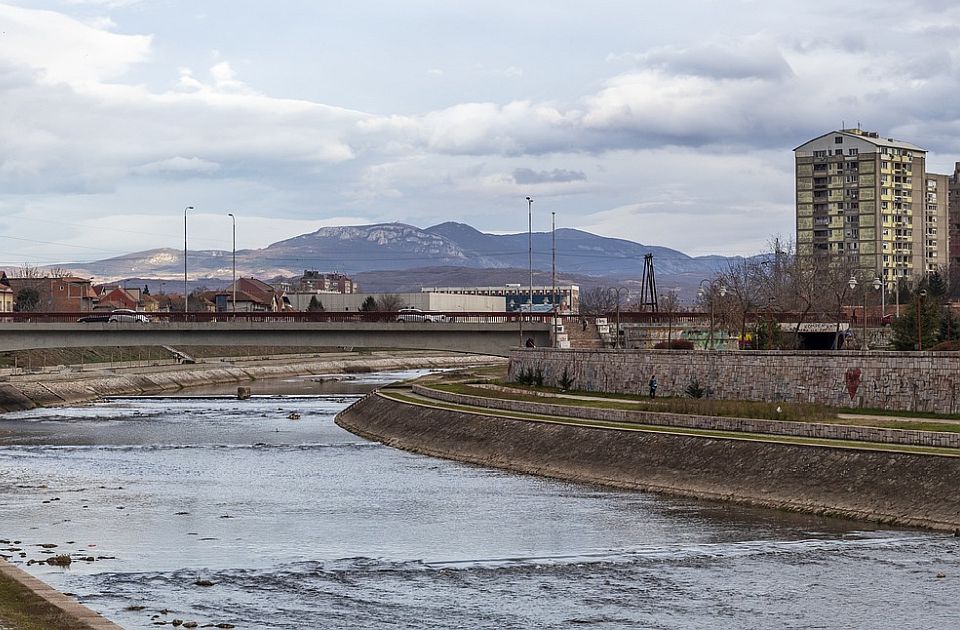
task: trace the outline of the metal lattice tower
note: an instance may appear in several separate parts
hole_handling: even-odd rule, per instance
[[[647,253],[644,257],[644,264],[641,282],[641,295],[639,304],[641,311],[646,311],[648,306],[651,312],[658,312],[658,301],[654,266],[652,253]]]

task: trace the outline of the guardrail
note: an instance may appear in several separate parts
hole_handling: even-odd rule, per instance
[[[153,322],[174,322],[205,323],[232,322],[280,323],[397,323],[398,312],[262,312],[142,312]],[[551,314],[538,313],[494,312],[444,312],[446,321],[436,324],[453,323],[526,323],[547,324],[551,323]],[[0,326],[4,323],[77,323],[80,318],[96,315],[109,316],[109,311],[88,311],[84,312],[20,312],[0,313]],[[424,311],[433,314],[440,312]]]

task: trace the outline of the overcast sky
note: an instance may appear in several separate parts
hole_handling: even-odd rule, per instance
[[[399,221],[423,227],[454,219],[494,233],[526,231],[526,195],[534,196],[534,230],[549,230],[552,210],[559,225],[697,253],[750,254],[761,250],[772,234],[793,235],[793,147],[845,123],[913,142],[931,150],[928,169],[950,173],[960,153],[960,8],[951,0],[741,1],[487,0],[479,2],[272,0],[22,0],[0,4],[0,266],[93,260],[150,248],[183,246],[183,208],[191,204],[190,249],[231,249],[230,212],[237,214],[237,248],[255,248],[328,225]]]

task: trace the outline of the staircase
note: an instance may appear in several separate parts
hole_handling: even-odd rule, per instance
[[[603,349],[605,345],[600,335],[594,322],[588,318],[587,328],[584,331],[581,321],[570,320],[566,323],[565,328],[571,348],[584,349]]]

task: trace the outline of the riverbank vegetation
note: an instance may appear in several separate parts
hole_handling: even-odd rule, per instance
[[[462,379],[458,382],[436,382],[428,385],[440,390],[467,395],[575,407],[673,413],[679,414],[838,424],[884,428],[960,433],[960,415],[895,413],[884,410],[862,409],[856,410],[840,409],[818,404],[748,401],[685,397],[659,397],[653,400],[645,396],[584,391],[568,391],[546,386],[522,385],[489,378]]]
[[[90,626],[63,612],[12,578],[0,573],[0,627],[11,627],[20,630],[90,630]]]

